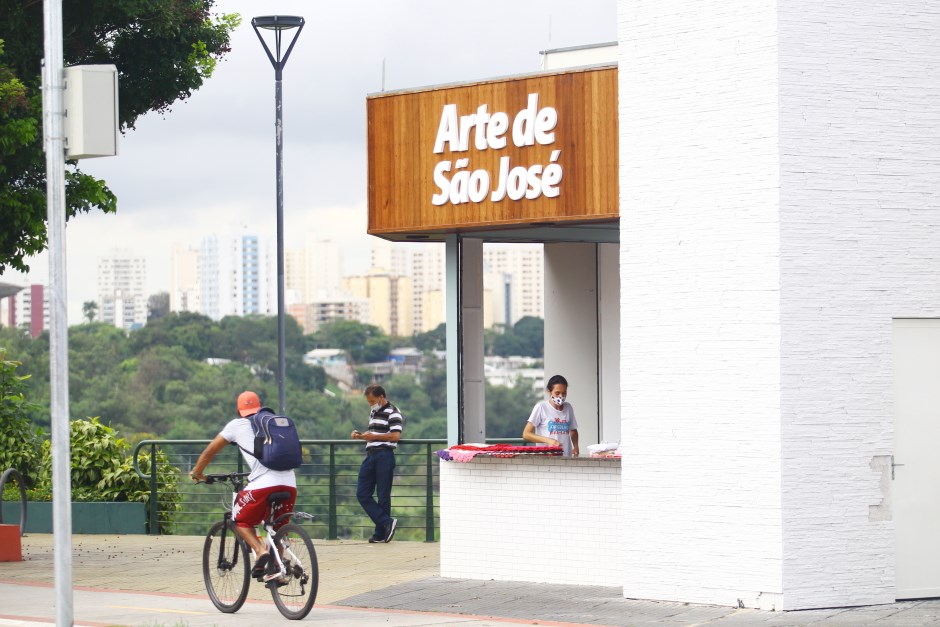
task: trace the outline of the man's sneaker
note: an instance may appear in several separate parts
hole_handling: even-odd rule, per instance
[[[263,576],[263,580],[265,583],[281,579],[283,576],[286,580],[286,573],[283,573],[278,569],[276,561],[271,560],[269,567]]]
[[[263,553],[256,561],[251,571],[251,577],[256,578],[262,577],[264,575],[271,557],[269,553]]]
[[[388,527],[388,531],[386,537],[384,538],[384,542],[387,543],[391,541],[394,535],[397,525],[397,518],[392,518],[390,523]]]
[[[371,536],[368,540],[369,543],[380,543],[385,542],[385,541],[384,537]]]

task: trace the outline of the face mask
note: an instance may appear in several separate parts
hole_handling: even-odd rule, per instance
[[[561,407],[565,402],[566,398],[565,394],[561,396],[552,396],[551,399],[552,403],[559,407]]]
[[[382,405],[379,403],[375,403],[377,404],[370,405],[370,410],[374,412],[379,410],[380,409]]]

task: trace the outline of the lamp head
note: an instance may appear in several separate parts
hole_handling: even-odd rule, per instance
[[[300,16],[281,16],[275,15],[273,16],[260,16],[252,19],[252,23],[253,27],[279,31],[298,28],[304,24],[304,18]]]
[[[276,16],[260,16],[252,19],[252,26],[261,42],[270,61],[275,70],[275,77],[277,81],[281,81],[281,73],[305,23],[304,18],[299,16]],[[274,31],[274,50],[273,54],[261,33],[260,29]],[[297,29],[293,34],[286,51],[282,53],[282,36],[284,32],[293,30]]]

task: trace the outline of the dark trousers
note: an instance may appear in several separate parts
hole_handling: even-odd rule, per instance
[[[392,519],[391,514],[391,492],[394,468],[396,464],[394,452],[390,449],[385,448],[368,452],[360,467],[357,486],[357,498],[360,504],[375,525],[374,537],[383,537]],[[372,496],[376,493],[377,499]]]

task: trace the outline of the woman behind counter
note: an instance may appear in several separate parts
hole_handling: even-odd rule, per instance
[[[577,423],[572,405],[566,401],[568,382],[562,375],[554,375],[549,379],[546,387],[548,400],[541,401],[535,405],[525,426],[521,437],[526,441],[553,446],[562,446],[564,457],[579,456]]]

